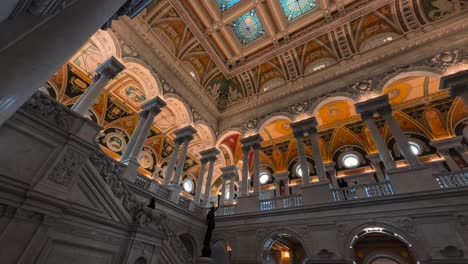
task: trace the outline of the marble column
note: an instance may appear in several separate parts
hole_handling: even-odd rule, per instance
[[[200,203],[201,194],[202,186],[206,170],[206,168],[208,161],[206,158],[202,158],[201,161],[201,167],[197,182],[196,189],[196,191],[194,199],[195,203],[198,204]]]
[[[308,130],[309,136],[311,139],[311,146],[313,154],[313,156],[318,177],[320,182],[326,182],[327,180],[326,174],[325,172],[324,165],[319,145],[318,136],[318,132],[316,128],[317,127],[313,127]]]
[[[0,79],[0,126],[20,107],[24,104],[41,85],[49,78],[111,17],[127,1],[123,0],[104,0],[100,1],[90,0],[80,0],[59,10],[52,15],[34,16],[27,12],[17,17],[10,23],[0,23],[0,51],[0,71],[3,75]],[[46,2],[54,3],[54,1],[41,1]],[[82,15],[85,10],[86,15]]]
[[[233,204],[234,199],[235,187],[235,179],[236,175],[232,175],[229,180],[230,185],[229,186],[229,195],[230,193],[229,197],[228,202],[229,205]]]
[[[420,165],[419,159],[412,151],[409,143],[408,138],[403,132],[395,120],[392,115],[392,111],[390,105],[378,110],[378,112],[383,118],[387,123],[396,142],[400,148],[400,150],[410,166],[412,167]]]
[[[272,174],[275,180],[276,192],[276,196],[288,196],[292,194],[290,194],[289,185],[289,171],[284,172]],[[281,189],[280,182],[283,181],[284,185],[284,194],[281,194]]]
[[[208,159],[209,165],[205,187],[204,199],[203,199],[206,206],[209,207],[211,206],[210,203],[211,188],[213,175],[214,171],[214,166],[217,159],[217,155],[221,152],[216,148],[210,148],[212,149],[205,150],[201,152],[200,153],[200,154]]]
[[[253,172],[252,176],[254,193],[259,193],[260,189],[259,175],[260,175],[260,156],[259,150],[260,152],[261,147],[260,143],[255,143],[257,144],[253,144],[252,147],[254,152],[253,157]]]
[[[328,173],[329,173],[331,182],[333,186],[334,189],[340,188],[339,187],[337,180],[336,173],[336,163],[334,162],[324,163],[325,169]]]
[[[263,138],[258,134],[243,138],[240,141],[243,147],[248,148],[252,147],[254,151],[253,160],[253,171],[252,178],[254,190],[253,194],[258,194],[258,193],[260,189],[259,179],[260,167],[260,159],[259,154],[261,146],[260,144],[263,140]],[[246,154],[247,158],[246,160],[248,161],[248,153],[247,156]],[[246,175],[249,173],[245,174]]]
[[[149,132],[150,132],[151,126],[155,117],[161,110],[166,104],[161,98],[157,97],[146,102],[141,105],[142,111],[140,114],[140,120],[135,130],[131,135],[129,143],[126,147],[120,161],[128,166],[124,171],[122,175],[125,179],[131,180],[135,179],[138,168],[140,165],[138,161],[138,157],[143,147],[145,141]]]
[[[226,183],[228,179],[223,173],[222,178],[222,182],[221,195],[220,202],[219,206],[223,206],[225,205],[226,189]]]
[[[221,168],[222,174],[222,191],[221,203],[222,205],[226,204],[229,205],[233,204],[234,197],[234,193],[235,179],[237,177],[238,173],[238,167],[235,165],[230,165],[232,166],[227,166],[223,168]],[[225,198],[226,192],[226,187],[229,182],[229,196],[227,200],[227,202]]]
[[[120,63],[116,58],[112,57],[108,59],[96,69],[96,74],[95,79],[96,79],[80,97],[71,109],[80,114],[86,116],[98,97],[102,92],[109,81],[113,79],[118,74],[125,69],[125,66]]]
[[[306,155],[305,154],[304,144],[303,140],[304,134],[298,134],[294,133],[295,138],[297,142],[297,147],[299,158],[302,174],[302,185],[306,185],[310,184],[310,172],[307,163]]]
[[[468,111],[468,70],[464,70],[453,74],[442,77],[440,83],[440,89],[449,89],[452,96],[456,96],[460,97],[463,101],[464,103],[465,111]]]
[[[361,113],[361,117],[368,127],[373,140],[377,148],[380,157],[386,169],[394,169],[396,166],[395,162],[392,156],[390,151],[384,141],[383,137],[382,137],[373,117],[373,113]]]
[[[453,137],[445,139],[438,140],[432,141],[431,140],[430,145],[436,148],[439,154],[443,156],[448,166],[451,171],[456,171],[461,169],[455,161],[450,154],[450,149],[455,149],[459,148],[462,144],[463,139],[462,135],[457,137]]]
[[[242,173],[242,183],[241,192],[242,196],[247,196],[249,193],[249,183],[248,178],[249,170],[248,157],[249,159],[250,146],[243,146],[242,149],[243,156]]]
[[[175,163],[179,152],[179,149],[183,139],[179,138],[176,138],[175,140],[175,144],[173,150],[171,154],[171,157],[166,170],[164,177],[164,185],[169,185],[174,174]]]
[[[386,179],[385,175],[380,166],[381,158],[382,157],[377,154],[370,154],[365,157],[370,160],[371,167],[373,168],[377,177],[379,183],[385,182],[386,180]],[[386,168],[388,169],[387,166]],[[384,165],[385,167],[385,164]]]
[[[185,136],[184,139],[182,149],[179,157],[178,160],[174,177],[172,183],[172,184],[179,185],[181,176],[183,171],[186,159],[188,148],[191,141],[194,138],[193,135],[187,135],[189,136]]]

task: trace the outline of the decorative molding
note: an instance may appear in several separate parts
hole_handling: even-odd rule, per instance
[[[62,157],[58,163],[55,166],[52,172],[48,175],[48,179],[58,184],[66,187],[70,187],[70,185],[73,181],[80,173],[85,161],[86,157],[85,155],[80,153],[76,150],[69,147],[66,147]]]

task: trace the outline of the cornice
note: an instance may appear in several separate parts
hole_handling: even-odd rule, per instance
[[[282,109],[287,108],[311,98],[317,98],[326,94],[337,91],[351,84],[373,76],[377,76],[393,70],[398,67],[406,66],[425,58],[433,56],[439,52],[465,46],[468,42],[468,18],[456,16],[437,27],[431,26],[424,27],[422,31],[412,32],[404,37],[365,53],[361,54],[312,74],[305,76],[269,91],[246,98],[230,106],[223,111],[219,127],[220,131],[234,127],[239,127],[247,120],[256,119]]]
[[[166,49],[164,44],[158,39],[146,24],[137,18],[133,20],[123,18],[122,21],[116,21],[112,28],[120,41],[125,43],[135,49],[136,58],[143,61],[161,78],[163,83],[167,83],[171,87],[163,87],[164,92],[174,93],[183,98],[190,107],[189,111],[192,111],[193,117],[199,116],[206,120],[213,128],[216,132],[220,113],[216,104],[210,97],[205,89],[196,83],[194,79],[183,69],[181,62]]]

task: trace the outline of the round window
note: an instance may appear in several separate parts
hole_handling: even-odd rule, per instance
[[[421,154],[422,151],[420,145],[418,143],[411,141],[409,141],[410,148],[413,154],[417,156]]]
[[[192,180],[187,180],[183,182],[183,188],[185,192],[190,193],[192,192],[194,188],[194,184]]]
[[[296,167],[295,174],[296,172],[296,176],[301,177],[303,177],[303,173],[302,168],[300,164],[299,163]],[[308,171],[310,175],[310,165],[308,162],[307,166],[308,164]]]
[[[264,172],[261,172],[260,175],[259,180],[261,184],[265,184],[269,181],[270,177],[269,177],[268,173]]]
[[[347,154],[343,156],[342,160],[344,167],[349,168],[354,168],[359,166],[360,162],[360,161],[357,155],[353,154]]]

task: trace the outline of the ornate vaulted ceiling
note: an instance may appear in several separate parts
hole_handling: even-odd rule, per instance
[[[142,18],[172,53],[183,62],[183,66],[192,77],[209,92],[210,96],[222,109],[245,98],[273,89],[287,89],[287,84],[306,75],[310,75],[346,59],[358,59],[359,55],[382,45],[404,37],[409,33],[456,13],[468,7],[467,1],[429,0],[241,0],[209,0],[195,1],[161,0],[155,2],[142,14]]]

